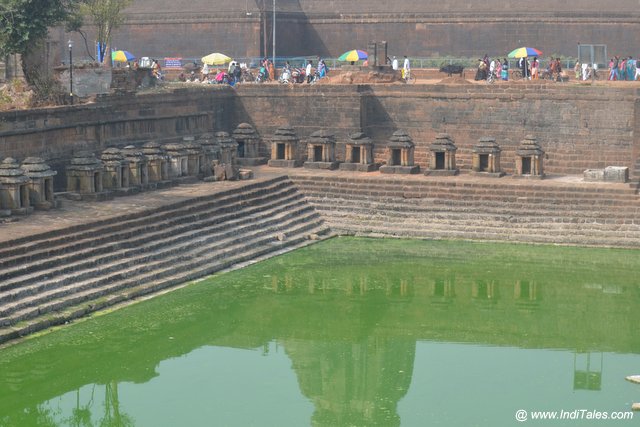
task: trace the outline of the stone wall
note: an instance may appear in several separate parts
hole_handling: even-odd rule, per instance
[[[416,143],[415,161],[424,168],[427,164],[428,148],[438,133],[447,132],[458,147],[456,159],[460,169],[469,170],[471,166],[471,148],[482,137],[494,137],[502,149],[502,168],[509,173],[513,173],[516,148],[526,134],[534,135],[546,153],[545,172],[555,174],[581,174],[586,169],[599,169],[608,166],[625,166],[636,172],[640,152],[639,127],[640,107],[638,90],[625,88],[548,84],[448,85],[387,85],[321,85],[309,86],[243,85],[234,89],[216,86],[193,86],[168,92],[100,96],[95,104],[0,113],[0,158],[13,157],[19,160],[35,155],[44,157],[58,174],[55,188],[63,188],[65,162],[79,149],[101,151],[108,147],[143,143],[153,139],[166,141],[217,130],[231,131],[241,122],[251,123],[263,138],[262,155],[270,154],[270,138],[278,127],[288,124],[293,126],[303,145],[312,132],[322,129],[331,130],[342,143],[350,133],[362,130],[374,140],[376,161],[383,162],[385,145],[395,130],[405,129]],[[344,146],[339,143],[337,151],[338,160],[344,160]]]
[[[184,135],[200,134],[215,128],[222,128],[231,121],[231,90],[222,87],[208,88],[193,87],[165,93],[148,94],[140,96],[132,92],[116,96],[98,96],[96,103],[82,105],[0,113],[0,158],[11,157],[21,160],[29,156],[43,156],[52,168],[59,171],[54,184],[57,192],[65,188],[64,168],[75,151],[82,150],[101,151],[108,147],[122,147],[129,144],[141,144],[150,140],[169,141],[180,139]]]
[[[578,0],[568,3],[547,0],[534,2],[489,0],[472,2],[460,0],[441,2],[413,0],[397,0],[393,2],[378,0],[357,1],[277,0],[276,5],[277,56],[318,55],[335,58],[350,48],[365,48],[370,40],[385,40],[389,42],[390,54],[428,57],[440,55],[469,56],[483,55],[502,56],[520,45],[535,46],[547,54],[577,55],[577,43],[606,44],[612,54],[634,55],[637,44],[634,34],[640,29],[640,15],[635,0],[618,1],[614,10],[598,0]],[[113,35],[113,45],[134,52],[137,56],[199,58],[213,51],[222,51],[237,58],[271,55],[272,3],[268,1],[235,2],[230,0],[203,1],[136,0],[127,11],[127,20]],[[81,42],[74,34],[65,34],[59,40],[72,39]],[[90,40],[94,39],[91,29],[87,28]]]
[[[73,72],[73,92],[75,96],[83,97],[98,94],[105,94],[109,92],[112,78],[112,72],[111,68],[105,67],[98,67],[94,68],[84,67],[74,67]],[[57,72],[57,78],[63,88],[68,92],[70,87],[70,71],[68,67],[59,67],[54,70]]]
[[[493,136],[502,149],[502,168],[508,172],[513,172],[516,147],[526,134],[534,135],[546,153],[545,170],[550,173],[569,174],[580,174],[586,169],[616,165],[632,167],[639,142],[634,131],[638,91],[608,87],[564,86],[553,84],[516,84],[488,86],[462,85],[444,85],[426,86],[420,89],[415,86],[394,86],[387,88],[372,86],[366,95],[363,129],[378,143],[386,141],[395,129],[407,130],[416,144],[416,164],[426,165],[426,154],[437,133],[446,132],[451,136],[458,148],[455,159],[461,169],[471,169],[471,148],[483,136]],[[376,160],[383,160],[383,146],[376,144]]]
[[[289,124],[294,127],[297,135],[301,140],[300,153],[306,154],[306,150],[302,149],[306,139],[315,131],[322,129],[330,130],[343,140],[348,134],[361,130],[362,99],[359,86],[332,86],[324,85],[299,87],[266,85],[258,86],[241,86],[236,93],[234,113],[234,126],[242,122],[249,122],[265,140],[262,155],[270,156],[269,139],[279,127]]]

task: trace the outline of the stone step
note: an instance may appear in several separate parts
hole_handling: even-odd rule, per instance
[[[613,197],[603,194],[582,195],[573,193],[568,195],[538,194],[517,193],[507,196],[494,192],[488,191],[484,193],[470,192],[454,192],[446,193],[438,192],[424,193],[419,197],[403,196],[403,193],[389,193],[377,191],[364,192],[351,188],[341,189],[316,186],[302,187],[298,187],[305,195],[323,197],[369,199],[373,198],[378,199],[413,200],[466,200],[480,202],[487,204],[495,202],[524,202],[535,204],[584,203],[606,205],[615,204],[633,206],[640,206],[640,199],[635,195],[617,196]]]
[[[358,199],[354,198],[330,197],[321,197],[315,194],[306,194],[307,198],[319,211],[335,208],[350,209],[354,208],[384,210],[409,214],[431,211],[484,212],[482,213],[518,216],[523,214],[547,217],[559,216],[564,214],[574,218],[599,218],[622,219],[626,221],[637,222],[636,218],[640,217],[640,206],[627,208],[615,207],[612,213],[612,209],[593,208],[589,205],[576,207],[564,204],[535,205],[507,203],[484,204],[471,201],[460,200],[426,199],[413,199],[403,200],[399,199],[383,200],[372,198]]]
[[[196,197],[141,211],[56,230],[34,236],[29,236],[0,243],[0,261],[19,254],[31,253],[40,248],[48,248],[71,241],[90,237],[103,232],[112,232],[118,229],[126,229],[136,225],[169,218],[188,207],[192,213],[202,209],[207,209],[212,202],[222,204],[245,200],[252,197],[268,194],[272,191],[281,188],[293,186],[284,176],[278,178],[256,182],[238,189],[231,189],[203,196]]]
[[[47,282],[55,279],[62,275],[66,275],[68,281],[79,280],[82,275],[93,275],[91,271],[80,273],[84,270],[90,269],[97,265],[102,265],[118,260],[132,260],[157,249],[173,247],[179,244],[189,244],[207,235],[218,233],[233,233],[233,227],[240,227],[249,224],[258,224],[270,222],[284,213],[303,213],[313,209],[308,204],[301,205],[299,195],[295,194],[275,203],[248,208],[229,214],[209,218],[193,224],[179,228],[166,229],[150,235],[142,236],[123,245],[118,242],[88,251],[70,254],[50,260],[51,264],[50,268],[43,268],[36,271],[32,268],[27,268],[23,273],[3,282],[0,286],[0,309],[5,301],[15,300],[19,294],[28,290],[21,288],[36,284],[39,288],[44,287]]]
[[[483,181],[464,181],[448,180],[412,181],[395,179],[391,177],[385,179],[375,178],[358,178],[303,176],[289,175],[295,184],[301,188],[309,186],[318,188],[330,186],[336,188],[353,188],[389,191],[439,191],[443,189],[458,191],[470,191],[476,193],[480,190],[487,190],[500,193],[504,192],[551,193],[563,194],[578,193],[600,193],[612,195],[635,195],[633,188],[611,184],[588,184],[560,183],[547,180],[539,181],[527,181],[527,186],[522,186],[522,181],[496,180],[490,183]]]
[[[521,210],[498,206],[484,209],[480,206],[448,206],[435,204],[418,206],[404,206],[382,202],[378,203],[373,202],[368,204],[362,203],[349,204],[345,202],[341,203],[330,204],[326,201],[320,203],[310,200],[317,211],[326,217],[343,216],[356,216],[361,219],[376,216],[393,218],[397,220],[408,219],[419,217],[428,219],[449,218],[467,218],[485,221],[497,220],[507,223],[538,223],[547,225],[558,224],[598,224],[625,227],[631,230],[640,228],[640,218],[632,216],[615,216],[603,214],[595,216],[585,215],[582,211],[570,212],[547,210]]]
[[[489,188],[481,190],[457,190],[448,192],[438,191],[423,191],[419,192],[409,191],[402,192],[398,191],[385,191],[378,188],[369,190],[350,187],[339,188],[307,185],[297,187],[306,194],[324,194],[339,197],[374,198],[394,198],[406,200],[415,199],[435,199],[452,200],[459,199],[480,201],[484,203],[490,203],[495,201],[506,202],[517,202],[526,201],[531,204],[566,203],[582,203],[586,202],[597,205],[609,205],[613,203],[637,207],[640,200],[636,194],[622,194],[558,192],[538,192],[534,193],[522,191],[511,191],[505,194]]]
[[[284,242],[275,242],[271,241],[253,248],[243,250],[234,256],[223,258],[214,258],[197,267],[190,266],[184,271],[176,272],[172,269],[169,274],[142,283],[131,280],[116,290],[97,296],[87,293],[79,297],[76,302],[64,306],[60,304],[47,308],[46,315],[40,315],[11,326],[0,326],[0,343],[4,342],[54,326],[59,325],[93,312],[136,298],[161,291],[167,288],[181,285],[187,282],[239,265],[256,262],[304,246],[314,242],[308,239],[308,235],[317,235],[325,238],[331,236],[325,225],[306,225],[294,230],[288,230],[289,236]]]
[[[336,194],[344,194],[386,197],[411,198],[434,197],[450,197],[454,196],[487,200],[500,199],[511,200],[515,198],[526,197],[542,202],[560,199],[568,200],[577,199],[633,201],[638,201],[637,190],[628,186],[621,188],[599,188],[563,188],[551,187],[535,190],[519,186],[506,189],[495,188],[490,186],[478,187],[408,187],[404,186],[398,187],[383,183],[373,183],[365,185],[358,185],[348,182],[341,185],[329,185],[325,183],[301,182],[296,182],[297,187],[302,191],[326,192]]]
[[[162,239],[166,235],[177,235],[201,227],[208,227],[240,215],[241,207],[234,205],[221,207],[212,207],[209,211],[196,215],[188,215],[175,218],[166,222],[153,224],[146,227],[140,227],[120,232],[102,235],[85,241],[77,242],[69,247],[56,248],[46,251],[47,256],[43,259],[41,254],[34,260],[30,257],[23,257],[20,264],[5,268],[0,274],[0,290],[11,288],[9,279],[21,275],[28,275],[60,265],[71,265],[78,260],[85,260],[95,255],[120,251],[125,249],[132,248],[150,241]],[[281,198],[271,201],[272,197],[265,197],[251,201],[257,205],[247,208],[245,215],[252,215],[264,209],[270,209],[278,206],[278,204],[302,200],[302,196],[297,192],[287,189],[275,194]]]
[[[352,210],[348,211],[319,211],[329,223],[337,220],[357,222],[375,221],[384,221],[391,226],[414,221],[427,222],[431,224],[441,223],[453,226],[469,222],[481,224],[500,224],[501,227],[517,229],[522,228],[535,228],[549,232],[557,230],[578,230],[583,233],[636,233],[640,239],[640,221],[633,224],[617,223],[607,220],[585,221],[574,221],[565,217],[558,217],[546,218],[525,216],[521,217],[502,217],[493,215],[456,213],[444,214],[396,215],[385,212],[359,212]]]
[[[92,278],[74,282],[68,285],[49,290],[38,289],[34,295],[9,304],[3,304],[0,314],[0,324],[5,325],[12,324],[58,309],[68,303],[75,303],[87,293],[94,295],[106,295],[105,288],[113,290],[113,283],[120,283],[124,280],[128,283],[141,283],[150,276],[154,278],[161,276],[164,271],[169,272],[182,271],[192,265],[204,264],[208,260],[227,257],[238,251],[275,241],[274,235],[283,232],[296,233],[318,225],[321,221],[315,212],[311,211],[305,215],[293,215],[285,220],[288,214],[281,214],[281,218],[276,218],[272,225],[257,224],[240,229],[231,228],[232,234],[221,239],[216,234],[200,240],[197,248],[186,249],[189,244],[178,247],[165,248],[159,256],[150,255],[126,260],[119,264],[115,272],[106,273],[96,270]],[[108,268],[109,272],[115,268]]]
[[[364,216],[344,215],[326,218],[327,222],[332,225],[339,222],[345,224],[350,222],[355,224],[359,223],[394,229],[424,225],[424,227],[455,230],[470,227],[484,227],[488,229],[495,228],[513,234],[528,232],[553,236],[557,238],[561,236],[580,235],[589,235],[595,237],[633,237],[640,239],[640,226],[615,225],[595,223],[586,223],[580,224],[563,222],[547,223],[530,222],[526,223],[516,223],[508,221],[495,220],[480,218],[472,218],[464,216],[436,218],[428,217],[399,218],[391,216]]]
[[[391,227],[381,224],[359,224],[355,226],[351,222],[327,221],[335,234],[377,237],[385,236],[394,237],[428,239],[454,239],[528,243],[558,244],[588,246],[631,247],[640,247],[638,236],[623,237],[617,236],[596,237],[589,235],[562,236],[559,240],[557,235],[551,235],[532,232],[512,233],[513,230],[502,227],[488,227],[484,225],[468,226],[457,228],[450,228],[432,227],[428,224],[417,227]]]

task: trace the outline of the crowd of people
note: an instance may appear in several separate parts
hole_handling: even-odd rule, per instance
[[[537,57],[524,57],[517,59],[516,63],[518,72],[516,77],[529,80],[545,79],[562,80],[563,72],[560,58],[550,58],[546,63],[546,68],[542,68],[540,61]],[[475,80],[487,80],[492,81],[497,79],[508,81],[510,77],[510,61],[506,58],[491,59],[486,54],[482,59],[478,59],[478,63]]]
[[[563,72],[561,58],[551,58],[542,65],[539,57],[525,57],[517,59],[517,77],[528,80],[547,79],[562,81],[569,76]],[[608,81],[635,81],[640,79],[640,60],[635,60],[632,56],[624,57],[615,56],[609,60],[608,69]],[[482,59],[478,59],[475,81],[500,79],[505,81],[509,80],[509,72],[510,62],[507,58],[499,59],[492,59],[485,55]],[[598,65],[594,63],[583,63],[576,61],[573,69],[576,80],[582,80],[599,79],[598,70]]]
[[[233,85],[239,82],[261,82],[278,81],[282,83],[312,83],[328,76],[329,69],[324,60],[318,57],[315,67],[313,60],[308,60],[300,67],[293,67],[287,60],[276,79],[276,67],[270,59],[264,58],[260,63],[257,76],[253,75],[247,65],[232,60],[226,68],[215,68],[207,64],[199,67],[194,63],[190,73],[181,72],[178,77],[178,81],[217,84],[228,84]],[[550,58],[544,61],[544,66],[538,57],[524,57],[515,60],[516,72],[510,72],[511,61],[506,58],[491,59],[487,54],[479,60],[474,80],[500,80],[507,81],[514,77],[528,80],[549,79],[559,81],[565,80],[569,75],[563,73],[561,58]],[[614,56],[608,63],[608,81],[635,81],[640,79],[640,60],[635,60],[632,56],[624,57]],[[576,80],[599,79],[597,64],[583,63],[576,61],[573,70]],[[386,62],[395,70],[401,71],[403,79],[409,75],[411,67],[409,58],[405,55],[402,64],[396,56],[392,58],[386,57]],[[152,75],[160,81],[165,77],[158,61],[154,59],[151,62]],[[134,68],[138,65],[136,60]]]
[[[609,73],[608,80],[613,81],[617,80],[628,81],[634,81],[640,79],[640,61],[636,60],[631,56],[620,58],[619,56],[615,56],[609,60]]]
[[[201,68],[195,63],[192,65],[190,73],[181,72],[178,77],[178,81],[194,83],[223,84],[227,84],[234,85],[241,82],[255,82],[259,83],[263,82],[278,81],[282,83],[312,83],[320,79],[327,77],[329,69],[324,60],[319,57],[315,68],[312,60],[308,60],[302,67],[292,67],[289,61],[286,61],[280,73],[278,78],[276,78],[276,68],[272,61],[265,57],[260,63],[257,73],[255,76],[246,64],[235,61],[231,61],[226,69],[220,67],[216,68],[207,64],[203,64]]]

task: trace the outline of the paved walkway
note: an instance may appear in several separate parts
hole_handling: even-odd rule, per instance
[[[265,180],[288,174],[315,176],[332,175],[346,178],[365,177],[373,179],[411,181],[439,181],[444,180],[462,182],[485,182],[490,185],[499,182],[494,178],[487,178],[475,176],[465,173],[451,177],[434,177],[421,174],[409,175],[390,175],[377,172],[367,173],[359,173],[347,171],[330,171],[304,168],[284,169],[263,166],[253,168],[255,179],[246,181],[226,181],[210,183],[200,182],[140,193],[132,196],[118,197],[108,201],[96,202],[84,202],[72,201],[58,195],[62,207],[48,211],[36,211],[25,217],[17,217],[17,221],[0,223],[0,242],[8,241],[80,224],[88,223],[173,203],[183,200],[216,193],[243,186],[258,180]],[[517,186],[583,186],[609,188],[629,188],[627,184],[583,182],[582,176],[550,176],[542,180],[514,179],[507,176],[499,179],[500,183],[507,183]]]

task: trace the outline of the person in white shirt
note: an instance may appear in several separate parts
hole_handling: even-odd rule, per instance
[[[399,65],[398,60],[394,55],[392,62],[392,69],[394,70],[398,70]]]
[[[307,78],[307,83],[311,83],[312,77],[312,61],[310,60],[308,60],[308,62],[306,66],[306,70],[305,70]]]
[[[404,59],[402,75],[403,78],[407,78],[408,74],[409,76],[410,68],[410,62],[406,55],[405,54]]]

